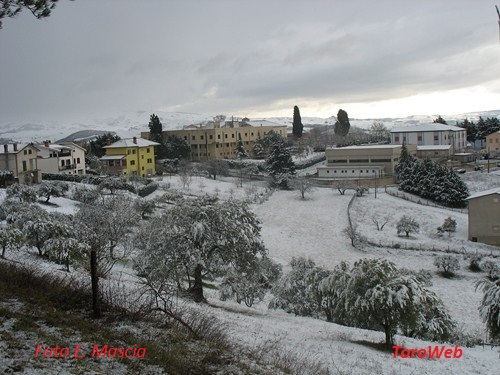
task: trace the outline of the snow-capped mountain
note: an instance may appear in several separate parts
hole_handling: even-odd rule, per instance
[[[103,132],[114,132],[123,138],[135,136],[148,129],[149,118],[152,113],[145,111],[132,111],[112,116],[89,116],[85,118],[75,118],[68,120],[51,120],[41,119],[25,121],[7,120],[0,119],[0,143],[13,142],[40,142],[47,139],[52,141],[63,140],[72,140],[76,138],[90,138]],[[214,116],[194,113],[154,111],[159,117],[165,130],[181,128],[186,125],[202,123],[211,120]],[[439,115],[415,115],[402,118],[350,119],[351,125],[359,128],[368,129],[375,122],[382,122],[389,129],[396,125],[401,126],[432,122]],[[454,125],[457,121],[462,121],[466,118],[475,121],[481,116],[484,118],[489,117],[500,117],[500,109],[491,111],[467,113],[448,116],[442,116],[450,125]],[[333,125],[337,119],[333,116],[328,118],[310,117],[302,117],[302,121],[306,129],[310,127],[324,125]],[[265,119],[267,120],[292,127],[292,117],[273,117]],[[227,119],[232,118],[228,114]]]

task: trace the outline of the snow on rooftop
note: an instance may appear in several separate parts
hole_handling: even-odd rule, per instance
[[[417,150],[449,150],[451,146],[452,145],[418,145],[417,148]]]
[[[336,147],[329,147],[326,149],[351,149],[356,150],[365,149],[369,150],[370,149],[393,149],[400,148],[403,146],[401,145],[383,144],[385,145],[364,145],[356,146]]]
[[[471,195],[467,198],[468,200],[484,196],[495,194],[500,194],[500,187],[496,187],[496,188],[491,189],[477,192]]]
[[[154,146],[159,145],[158,143],[148,140],[141,138],[137,138],[133,137],[135,138],[123,139],[113,143],[110,145],[103,147],[106,148],[114,148],[133,147],[141,147]]]
[[[429,123],[427,124],[422,124],[407,126],[396,126],[390,131],[391,133],[412,132],[420,132],[441,131],[467,131],[463,128],[450,125],[446,125],[438,123]]]

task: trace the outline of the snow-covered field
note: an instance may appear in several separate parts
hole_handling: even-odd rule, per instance
[[[369,344],[383,341],[383,333],[341,326],[312,318],[296,317],[279,310],[267,310],[267,301],[249,308],[230,301],[221,302],[216,291],[208,288],[205,292],[210,306],[187,303],[189,307],[214,316],[222,322],[231,340],[253,350],[260,350],[264,355],[289,356],[303,362],[319,363],[328,368],[332,374],[496,374],[500,361],[498,348],[462,348],[464,353],[461,359],[439,359],[393,358],[391,353],[378,351]],[[350,242],[341,232],[348,224],[347,211],[352,196],[349,191],[344,197],[330,188],[317,188],[303,201],[297,191],[277,191],[261,204],[252,204],[252,208],[262,223],[262,237],[272,259],[283,265],[285,273],[292,257],[309,257],[322,267],[332,268],[342,261],[353,262],[364,257],[378,257],[388,259],[400,266],[416,270],[425,269],[433,274],[431,289],[440,296],[463,331],[480,335],[484,334],[484,324],[480,321],[477,308],[482,295],[474,289],[473,282],[485,274],[469,272],[466,268],[466,261],[461,258],[462,267],[455,279],[445,279],[437,275],[433,260],[438,253],[430,251],[398,249],[365,245],[358,249],[351,246]],[[376,199],[373,193],[355,199],[350,210],[352,222],[370,242],[388,245],[396,242],[424,248],[434,247],[438,249],[466,249],[467,253],[484,252],[500,255],[500,249],[467,241],[467,215],[459,212],[419,205],[379,192]],[[184,187],[179,178],[166,176],[158,180],[160,186],[178,190],[190,195],[217,194],[223,199],[231,197],[244,199],[255,193],[265,194],[266,188],[262,182],[244,182],[243,187],[238,187],[238,179],[222,177],[216,181],[201,177],[193,177],[189,187]],[[397,236],[394,224],[404,214],[414,216],[421,225],[420,232],[407,239]],[[436,235],[436,229],[448,215],[457,220],[457,232],[450,237]],[[48,208],[69,214],[77,209],[75,202],[67,198],[54,198],[50,200],[58,206]],[[434,343],[397,336],[397,343],[413,348],[426,348]],[[132,270],[122,266],[112,274],[133,283]],[[383,231],[376,230],[372,217],[390,218]],[[164,194],[160,188],[148,198]],[[485,187],[491,183],[491,177],[483,182]],[[5,192],[0,189],[0,201]]]

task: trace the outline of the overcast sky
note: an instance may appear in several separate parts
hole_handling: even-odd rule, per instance
[[[0,34],[0,114],[11,119],[37,118],[56,119],[85,115],[116,114],[128,111],[177,111],[212,115],[221,114],[253,117],[292,116],[294,105],[299,105],[302,116],[330,117],[343,107],[351,118],[395,117],[416,114],[451,114],[500,108],[500,50],[498,18],[495,11],[495,0],[344,0],[243,0],[140,0],[61,0],[49,18],[37,21],[29,12],[23,11],[16,19],[5,19]]]

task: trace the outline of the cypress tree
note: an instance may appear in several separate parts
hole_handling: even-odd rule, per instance
[[[337,116],[337,120],[334,126],[334,133],[337,135],[344,137],[347,135],[350,129],[350,124],[347,112],[341,109],[338,112]]]
[[[303,132],[303,125],[301,121],[301,117],[300,112],[298,106],[294,106],[293,121],[293,127],[292,134],[297,137],[301,137]]]

